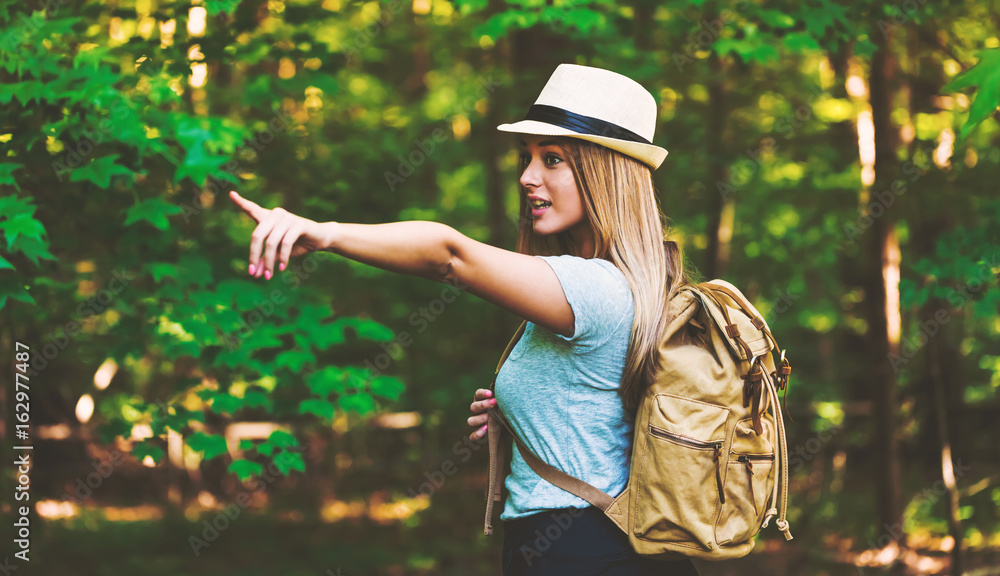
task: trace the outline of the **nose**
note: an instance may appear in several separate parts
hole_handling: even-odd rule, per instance
[[[540,180],[537,175],[537,171],[533,168],[535,164],[534,159],[532,158],[522,174],[519,180],[522,186],[526,188],[537,188],[540,184]]]

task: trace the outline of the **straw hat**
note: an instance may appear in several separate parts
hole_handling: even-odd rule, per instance
[[[653,96],[639,83],[621,74],[600,68],[564,63],[557,67],[522,121],[498,125],[497,130],[506,132],[573,137],[599,144],[641,161],[656,170],[668,153],[665,149],[652,144],[658,110]]]

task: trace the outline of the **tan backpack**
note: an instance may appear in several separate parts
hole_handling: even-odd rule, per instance
[[[637,554],[662,560],[675,560],[685,557],[719,560],[742,557],[753,549],[755,536],[777,514],[776,525],[788,541],[792,539],[786,519],[787,491],[787,451],[784,426],[777,391],[786,388],[791,369],[782,349],[777,367],[771,353],[780,350],[761,315],[733,285],[719,279],[682,287],[668,305],[671,318],[660,345],[662,369],[644,395],[636,412],[629,483],[616,498],[543,462],[522,443],[496,406],[490,409],[488,423],[490,458],[485,534],[492,535],[492,502],[500,500],[504,462],[500,442],[504,429],[511,434],[527,464],[541,477],[601,509],[627,536]],[[523,331],[527,322],[522,322],[500,359],[495,376]]]

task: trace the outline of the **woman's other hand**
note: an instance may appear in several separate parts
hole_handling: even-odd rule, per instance
[[[274,272],[276,259],[280,270],[284,270],[290,258],[311,252],[325,249],[329,244],[329,226],[336,223],[321,223],[293,214],[282,208],[266,209],[253,202],[242,197],[235,191],[230,191],[230,199],[257,221],[258,225],[251,236],[251,240],[248,272],[255,277],[263,276],[269,280]],[[262,258],[261,253],[262,247],[264,252]]]
[[[478,440],[484,437],[487,432],[488,410],[496,405],[496,399],[492,397],[492,392],[488,389],[478,389],[475,393],[474,400],[470,406],[470,410],[474,415],[468,418],[468,425],[478,428],[469,435],[471,440]]]

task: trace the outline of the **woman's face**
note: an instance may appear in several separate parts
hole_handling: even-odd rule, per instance
[[[521,165],[527,164],[520,178],[520,184],[525,188],[532,217],[534,233],[541,235],[552,234],[567,230],[580,242],[591,234],[586,221],[581,195],[568,162],[560,148],[556,144],[558,137],[541,135],[521,134],[520,155]],[[537,208],[533,198],[551,203]]]

